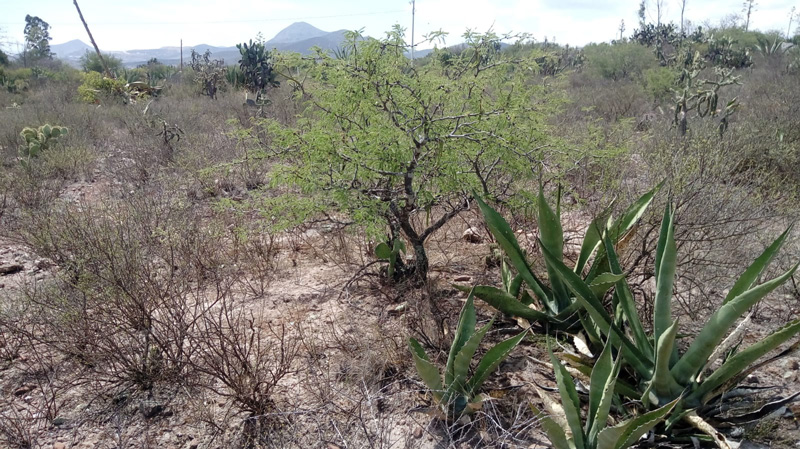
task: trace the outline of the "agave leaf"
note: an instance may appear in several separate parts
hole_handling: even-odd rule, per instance
[[[750,307],[755,304],[772,291],[781,285],[792,276],[800,264],[796,265],[782,275],[744,292],[721,307],[714,313],[682,357],[678,361],[671,370],[677,382],[682,385],[686,385],[691,378],[703,367],[716,346],[721,342],[728,330],[739,317]]]
[[[596,449],[623,449],[634,444],[644,435],[661,422],[663,421],[664,417],[670,413],[678,401],[677,399],[657,409],[621,423],[615,426],[605,428],[599,432]]]
[[[575,272],[581,274],[591,256],[601,243],[603,231],[609,223],[609,214],[611,206],[598,215],[590,224],[586,231],[577,262],[574,269]]]
[[[563,261],[563,230],[560,221],[560,215],[552,210],[545,199],[542,189],[540,187],[538,198],[538,215],[541,245],[545,248],[560,261]],[[559,308],[566,307],[570,302],[567,290],[559,278],[555,274],[555,270],[550,264],[546,262],[546,266],[548,273],[551,286],[556,301],[559,305]]]
[[[518,297],[520,293],[523,281],[522,275],[518,275],[513,278],[508,288],[508,293],[515,297]]]
[[[475,333],[476,315],[474,304],[473,293],[470,293],[461,311],[457,328],[447,361],[445,373],[445,385],[449,386],[453,384],[455,372],[454,362],[457,355],[470,338]]]
[[[647,377],[652,367],[652,363],[627,337],[614,323],[608,313],[589,287],[577,274],[556,259],[543,247],[542,249],[546,259],[549,259],[564,282],[575,294],[576,298],[587,311],[595,323],[605,335],[612,333],[619,339],[626,353],[625,360],[638,372]]]
[[[665,208],[656,256],[656,294],[654,302],[654,316],[653,325],[654,341],[658,342],[661,336],[672,323],[671,310],[671,305],[676,262],[676,255],[677,251],[674,236],[674,228],[673,223],[674,215],[669,204]]]
[[[654,349],[640,321],[634,298],[626,279],[624,277],[615,284],[615,291],[616,299],[632,333],[636,347],[645,355],[651,363],[654,359]],[[614,248],[610,240],[607,236],[604,240],[604,246],[608,259],[610,268],[612,273],[621,274],[623,273]]]
[[[480,343],[485,335],[492,325],[494,320],[492,320],[472,335],[455,357],[453,369],[453,377],[452,384],[448,384],[450,389],[454,389],[457,391],[465,391],[466,385],[466,381],[471,361]]]
[[[723,418],[721,419],[727,424],[735,424],[739,425],[756,422],[770,415],[781,411],[785,405],[794,401],[800,394],[800,390],[791,395],[768,403],[764,405],[759,409],[755,411],[741,415]]]
[[[544,322],[552,320],[547,314],[527,306],[509,294],[497,288],[489,286],[475,286],[472,290],[473,294],[504,314],[515,317],[523,318],[530,321],[540,321]],[[465,291],[465,287],[456,285],[459,290]]]
[[[714,350],[703,369],[698,376],[697,382],[702,382],[701,377],[703,373],[711,369],[713,363],[718,359],[725,356],[731,349],[738,346],[741,342],[741,337],[748,331],[753,313],[752,310],[723,341]]]
[[[589,412],[587,416],[586,431],[587,438],[590,447],[595,446],[597,436],[601,430],[607,426],[608,417],[614,395],[616,380],[619,372],[621,359],[614,360],[612,353],[612,345],[607,343],[592,371],[590,385]]]
[[[706,397],[730,379],[738,374],[760,358],[800,332],[800,319],[791,322],[770,335],[736,354],[730,358],[704,381],[698,387],[686,400],[691,404],[704,402]]]
[[[551,361],[554,369],[556,379],[561,397],[562,404],[566,417],[568,425],[572,433],[574,444],[576,448],[584,448],[584,433],[581,423],[580,400],[572,378],[569,373],[554,354],[549,348]]]
[[[423,381],[430,390],[437,402],[441,400],[444,392],[439,371],[430,361],[424,350],[417,340],[413,338],[409,338],[409,347],[412,353],[417,371]]]
[[[665,181],[664,180],[651,190],[647,192],[631,205],[626,210],[612,225],[610,229],[610,236],[612,241],[616,241],[629,231],[642,216],[651,203],[655,195],[662,187]]]
[[[656,394],[659,399],[660,404],[664,398],[671,400],[680,395],[683,389],[675,380],[670,371],[670,359],[673,352],[674,344],[678,328],[678,320],[675,320],[665,331],[658,340],[656,348],[656,362],[653,377],[651,381]]]
[[[720,449],[732,449],[731,446],[726,437],[698,415],[694,409],[684,415],[684,419],[697,429],[709,436]]]
[[[378,259],[385,260],[389,260],[391,256],[392,251],[388,244],[383,242],[376,246],[374,251],[375,255]]]
[[[515,336],[501,342],[496,345],[489,350],[480,361],[467,385],[467,392],[469,397],[473,397],[477,392],[488,377],[520,342],[528,332],[526,330]]]
[[[596,297],[601,298],[605,295],[605,293],[619,281],[625,278],[624,274],[603,273],[593,279],[589,286]]]
[[[524,280],[543,304],[550,304],[550,300],[542,288],[541,283],[532,272],[513,232],[508,224],[502,216],[489,206],[478,195],[474,195],[481,210],[488,228],[512,263],[519,274]]]
[[[555,449],[576,449],[570,445],[566,437],[566,431],[553,419],[545,414],[533,405],[531,405],[531,409],[539,421],[542,428]]]
[[[764,272],[784,243],[794,225],[790,225],[746,270],[736,282],[727,295],[722,304],[725,304],[752,287],[758,279]]]

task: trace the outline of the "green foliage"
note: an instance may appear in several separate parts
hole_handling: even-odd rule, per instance
[[[554,261],[544,258],[550,285],[534,274],[512,230],[504,218],[481,199],[476,198],[488,228],[518,274],[514,275],[505,267],[503,271],[503,290],[488,286],[476,286],[473,291],[476,296],[506,314],[532,321],[549,324],[552,330],[575,331],[581,328],[582,317],[578,312],[581,307],[579,299],[561,279]],[[611,216],[610,208],[600,214],[590,225],[584,238],[579,257],[572,272],[577,276],[587,273],[582,280],[589,288],[594,301],[600,301],[604,295],[619,279],[619,274],[609,274],[608,261],[601,244],[604,229],[608,229],[610,238],[615,242],[622,240],[633,227],[648,207],[660,185],[644,195],[626,209],[620,217],[615,219]],[[537,201],[540,242],[543,253],[548,254],[559,264],[563,264],[563,254],[564,236],[560,221],[560,203],[554,209],[545,201],[544,194],[540,191]],[[601,344],[597,330],[589,327],[589,337],[597,345]],[[467,287],[457,287],[463,291]]]
[[[681,135],[686,135],[688,128],[688,120],[692,114],[700,118],[708,117],[713,118],[719,116],[718,130],[720,137],[726,131],[730,116],[734,114],[739,106],[737,98],[730,99],[724,107],[719,107],[720,93],[721,89],[727,86],[738,84],[738,76],[733,75],[733,68],[714,67],[714,72],[716,79],[711,80],[699,77],[706,66],[705,62],[699,57],[699,53],[695,53],[691,63],[683,69],[680,79],[681,89],[676,91],[676,104],[674,110],[674,123]]]
[[[493,320],[476,331],[476,316],[472,293],[470,294],[460,314],[458,327],[455,333],[445,368],[443,373],[433,364],[419,342],[413,338],[409,338],[409,346],[419,375],[430,390],[440,416],[449,420],[455,420],[464,415],[469,415],[480,409],[482,401],[478,394],[483,383],[526,335],[525,331],[494,346],[486,352],[470,375],[470,365],[481,341],[493,324]]]
[[[277,167],[273,182],[300,186],[306,192],[323,192],[329,204],[349,213],[355,220],[385,235],[387,225],[394,235],[402,234],[415,253],[413,275],[424,281],[429,270],[424,241],[467,206],[473,189],[490,194],[530,175],[530,166],[545,155],[545,143],[550,141],[544,112],[554,109],[556,101],[546,95],[542,86],[529,81],[536,65],[531,61],[507,58],[496,50],[501,37],[491,34],[466,34],[468,49],[444,63],[435,57],[426,66],[412,68],[402,30],[396,29],[383,40],[365,39],[356,33],[349,33],[346,43],[348,59],[337,59],[320,51],[311,61],[290,55],[281,64],[292,69],[282,73],[296,89],[306,111],[291,129],[274,120],[260,120],[261,129],[271,136],[273,148],[288,162]],[[520,156],[518,148],[541,148]],[[414,220],[415,216],[426,216],[426,220]],[[302,75],[296,76],[298,66]]]
[[[83,71],[88,72],[92,71],[104,74],[106,73],[101,60],[96,52],[91,52],[87,50],[79,60],[80,67]],[[104,54],[103,59],[108,67],[109,71],[116,76],[119,76],[123,70],[123,63],[121,59],[112,55]]]
[[[124,82],[120,80],[107,78],[100,73],[93,71],[84,74],[83,82],[78,88],[78,96],[81,101],[88,103],[99,103],[111,98],[119,98],[125,88]]]
[[[557,415],[558,419],[545,415],[532,405],[533,412],[541,419],[542,427],[555,449],[624,449],[637,443],[640,438],[662,422],[676,404],[677,400],[642,415],[630,418],[611,427],[607,426],[612,404],[615,399],[615,387],[621,364],[619,358],[615,361],[612,355],[612,345],[607,343],[591,371],[589,390],[589,405],[586,421],[582,424],[580,399],[571,375],[554,354],[550,350],[550,357],[561,398],[561,410],[551,406],[550,415]],[[549,399],[544,397],[545,404],[550,404]]]
[[[149,85],[154,86],[158,83],[163,81],[178,71],[174,66],[167,65],[162,63],[156,58],[152,58],[145,64],[139,65],[137,68],[144,71],[145,75],[144,79]]]
[[[23,56],[26,64],[29,62],[34,62],[41,59],[52,59],[53,55],[51,51],[49,42],[52,40],[49,33],[50,25],[37,16],[26,15],[25,20],[26,24],[24,29],[25,39],[25,48]]]
[[[587,68],[603,78],[615,80],[629,79],[636,80],[641,79],[645,71],[658,65],[657,59],[648,48],[633,42],[621,42],[613,44],[602,43],[586,45],[583,50],[585,55]]]
[[[670,97],[675,87],[678,76],[673,69],[666,67],[659,67],[649,69],[644,72],[644,82],[645,88],[648,93],[656,102],[660,102]]]
[[[195,76],[194,80],[201,88],[201,93],[214,99],[216,98],[217,91],[224,85],[226,72],[224,64],[222,60],[211,59],[211,53],[208,49],[202,56],[192,49],[190,66],[193,70]]]
[[[52,147],[58,143],[59,139],[68,133],[68,128],[60,126],[53,126],[46,124],[37,128],[27,127],[22,130],[20,134],[24,142],[19,148],[19,152],[20,160],[23,165],[29,166],[31,159],[36,158],[43,152],[49,151]]]

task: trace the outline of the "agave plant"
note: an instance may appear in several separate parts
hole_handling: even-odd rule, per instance
[[[544,394],[540,393],[551,416],[546,415],[533,406],[531,408],[540,420],[542,427],[555,449],[624,449],[634,444],[643,436],[664,420],[677,402],[676,400],[641,415],[632,417],[613,426],[608,426],[608,420],[615,394],[615,387],[622,360],[618,357],[615,361],[612,355],[613,350],[612,345],[606,344],[590,373],[589,400],[586,422],[582,424],[580,399],[572,378],[568,371],[551,350],[550,355],[561,400],[561,407],[555,407]]]
[[[474,295],[470,294],[460,314],[458,327],[455,334],[443,375],[431,361],[418,341],[413,338],[409,338],[409,346],[419,375],[430,390],[436,406],[435,414],[450,421],[471,414],[480,409],[483,399],[478,394],[483,383],[526,335],[526,331],[501,342],[489,349],[469,376],[471,362],[481,341],[493,324],[494,319],[476,331],[476,314],[473,299]]]
[[[609,338],[613,345],[619,348],[624,362],[630,368],[632,379],[628,384],[636,390],[643,402],[651,407],[659,407],[677,400],[670,426],[683,417],[693,426],[710,435],[722,448],[727,444],[722,435],[714,431],[703,418],[704,413],[718,406],[724,395],[754,370],[781,357],[787,352],[758,363],[759,359],[800,332],[800,320],[793,321],[767,337],[725,359],[720,366],[706,375],[711,362],[728,352],[735,337],[724,339],[738,319],[751,307],[790,278],[797,269],[798,264],[776,278],[757,285],[756,283],[786,240],[791,227],[782,234],[756,259],[733,285],[720,307],[710,318],[685,351],[681,354],[676,345],[678,321],[672,319],[671,306],[676,264],[676,246],[674,238],[674,213],[668,204],[662,221],[655,261],[656,285],[652,334],[646,334],[638,317],[630,288],[623,277],[616,282],[613,296],[614,316],[608,313],[589,285],[546,248],[544,250],[545,259],[555,267],[558,277],[575,295],[592,319],[586,320],[587,330]],[[606,235],[604,242],[611,273],[621,275],[622,271],[611,240]]]
[[[541,189],[537,199],[540,237],[542,250],[555,255],[555,261],[545,260],[549,285],[534,273],[513,232],[503,217],[476,195],[477,201],[490,231],[516,271],[515,275],[511,273],[511,268],[504,262],[502,271],[503,289],[487,286],[476,286],[473,290],[475,295],[503,313],[533,322],[546,323],[551,329],[577,331],[582,328],[581,321],[585,316],[574,294],[558,275],[555,264],[563,265],[564,234],[561,224],[560,201],[553,210],[547,202]],[[659,189],[660,185],[645,194],[627,208],[619,218],[615,219],[611,216],[610,207],[592,222],[586,232],[577,261],[571,271],[590,287],[597,297],[602,297],[623,275],[610,273],[606,252],[601,244],[603,231],[607,231],[611,241],[618,243],[626,237],[642,215]],[[600,347],[602,343],[595,332],[590,335],[592,341]],[[457,286],[460,290],[467,291],[467,287]]]

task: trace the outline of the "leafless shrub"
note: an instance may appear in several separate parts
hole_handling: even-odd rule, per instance
[[[221,301],[216,309],[204,315],[200,324],[201,328],[192,344],[197,347],[193,365],[198,372],[208,375],[211,380],[203,386],[220,396],[231,400],[237,408],[246,414],[242,431],[242,447],[262,447],[261,440],[267,438],[272,428],[280,427],[281,423],[274,413],[282,390],[282,381],[296,369],[293,365],[299,350],[299,344],[285,324],[277,325],[265,324],[254,313],[232,308],[228,301]]]
[[[37,412],[27,409],[19,409],[13,405],[0,412],[0,442],[2,442],[4,447],[11,449],[37,449],[43,447],[39,439],[39,432],[45,428],[45,419],[35,416]]]

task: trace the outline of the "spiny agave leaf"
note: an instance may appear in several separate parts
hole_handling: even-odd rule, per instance
[[[678,383],[684,385],[701,369],[705,366],[706,361],[716,347],[722,340],[733,323],[750,307],[758,302],[765,296],[788,280],[794,273],[800,264],[796,265],[782,275],[753,288],[741,294],[718,309],[711,317],[680,360],[672,367],[672,373]]]
[[[761,407],[759,410],[741,415],[723,418],[721,420],[726,423],[740,425],[758,421],[777,411],[781,410],[785,405],[791,403],[800,396],[800,390],[790,396],[774,401],[768,403]]]
[[[722,343],[715,348],[702,371],[698,375],[697,381],[701,383],[701,377],[703,373],[711,369],[713,363],[718,359],[723,357],[733,348],[737,346],[741,343],[741,338],[747,331],[753,314],[752,310],[722,342]]]
[[[538,216],[540,235],[540,241],[543,247],[547,249],[556,259],[563,262],[563,230],[560,221],[560,216],[552,210],[545,199],[543,191],[540,187],[538,198]],[[555,270],[546,261],[546,265],[552,289],[556,300],[561,307],[565,307],[569,302],[569,296],[566,288],[555,274]]]
[[[489,286],[475,286],[472,290],[473,294],[504,314],[515,317],[523,318],[530,321],[549,321],[550,317],[546,314],[540,311],[531,308],[525,305],[509,294],[497,288]],[[454,286],[458,289],[464,291],[464,287],[460,286]]]
[[[661,422],[663,421],[664,417],[670,413],[679,400],[676,400],[657,409],[621,423],[615,426],[603,429],[598,435],[597,444],[596,449],[623,449],[634,444],[644,435]]]
[[[462,392],[466,390],[466,381],[471,361],[480,343],[485,335],[492,325],[494,320],[492,320],[472,335],[455,357],[453,368],[453,379],[451,384],[448,384],[450,388]]]
[[[589,287],[579,276],[561,262],[557,260],[543,247],[542,249],[546,260],[549,259],[564,282],[575,294],[576,299],[587,311],[596,325],[606,334],[614,333],[623,346],[623,351],[628,352],[625,359],[633,368],[644,375],[649,372],[652,367],[652,363],[627,337],[614,323],[608,313]]]
[[[518,297],[520,293],[523,281],[522,275],[518,275],[513,278],[508,288],[508,293],[515,297]]]
[[[677,251],[674,236],[674,228],[673,223],[674,215],[669,204],[665,209],[658,245],[658,251],[656,255],[656,293],[653,310],[654,314],[653,324],[654,341],[658,342],[661,336],[672,323],[671,310],[671,305],[675,272]]]
[[[475,332],[476,318],[476,314],[474,304],[473,293],[470,293],[460,313],[459,322],[449,354],[445,374],[445,385],[452,385],[454,378],[454,362],[457,355],[466,343]]]
[[[531,408],[535,416],[539,421],[542,428],[555,449],[574,449],[569,443],[566,437],[566,431],[553,419],[542,412],[537,408],[531,404]]]
[[[725,304],[734,298],[752,287],[760,276],[761,276],[784,244],[788,235],[793,227],[793,223],[752,263],[735,283],[722,303]]]
[[[591,373],[589,401],[589,410],[585,430],[589,446],[593,446],[598,434],[601,429],[606,427],[609,413],[615,389],[616,379],[619,371],[620,359],[614,360],[612,353],[613,349],[611,344],[607,343],[600,355]]]
[[[374,251],[375,255],[378,259],[385,260],[389,260],[391,257],[392,251],[388,244],[383,242],[376,246]]]
[[[739,352],[730,358],[719,368],[701,383],[698,387],[686,401],[693,403],[704,402],[704,398],[715,391],[719,387],[726,383],[729,379],[735,376],[757,360],[800,332],[800,319],[789,323],[767,337],[760,340],[756,343]]]
[[[670,371],[670,359],[673,352],[674,344],[678,328],[678,320],[675,320],[665,331],[658,340],[656,347],[656,362],[652,382],[654,392],[659,399],[659,403],[664,403],[663,399],[671,400],[680,395],[683,389],[675,380]]]
[[[634,298],[626,279],[622,277],[615,285],[615,295],[624,319],[628,324],[633,336],[636,347],[647,357],[650,362],[654,362],[654,349],[640,321]],[[606,236],[603,241],[610,267],[612,273],[621,274],[623,273],[611,240]]]
[[[625,278],[624,274],[603,273],[593,279],[589,286],[597,298],[602,298],[608,290],[620,280]]]
[[[580,274],[583,270],[592,254],[593,254],[600,244],[604,230],[608,224],[610,206],[598,215],[590,224],[584,237],[578,259],[575,266],[574,271]]]
[[[425,384],[430,390],[436,400],[441,401],[444,392],[439,371],[430,361],[424,350],[417,340],[413,338],[409,338],[409,347],[412,353],[417,371]]]
[[[662,187],[666,181],[663,181],[651,190],[647,192],[627,208],[620,217],[611,225],[610,232],[612,241],[616,241],[629,231],[642,216],[651,203],[655,195]]]
[[[576,448],[584,448],[584,435],[581,423],[580,406],[580,400],[572,378],[569,373],[554,354],[549,347],[550,356],[559,390],[561,397],[562,404],[568,424],[572,433],[574,443]]]
[[[477,202],[486,222],[488,228],[515,268],[542,303],[546,304],[549,303],[549,299],[542,288],[541,283],[532,272],[513,232],[508,224],[502,216],[484,202],[478,195],[474,195]]]
[[[520,342],[527,333],[527,330],[517,335],[497,344],[488,351],[481,360],[476,368],[472,377],[467,384],[468,397],[474,397],[482,385],[488,377]]]

